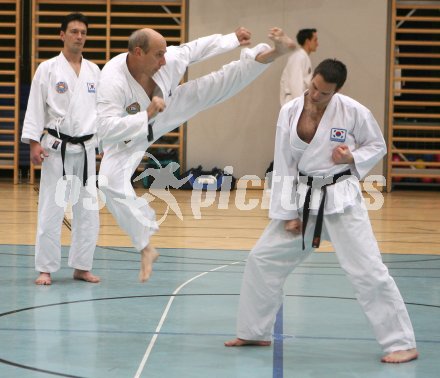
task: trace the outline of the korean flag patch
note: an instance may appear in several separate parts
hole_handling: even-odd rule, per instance
[[[346,138],[346,129],[331,128],[331,134],[330,139],[331,141],[340,142],[344,142]]]
[[[96,93],[96,88],[95,83],[91,82],[87,82],[88,92],[91,93]]]

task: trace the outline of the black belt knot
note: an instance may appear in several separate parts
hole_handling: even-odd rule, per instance
[[[93,136],[93,134],[86,135],[79,137],[73,137],[63,133],[59,133],[54,129],[47,129],[48,133],[53,136],[61,140],[61,154],[63,170],[63,179],[66,176],[64,164],[65,159],[66,147],[67,143],[79,144],[83,147],[84,151],[84,158],[83,179],[83,186],[85,186],[87,181],[88,175],[88,170],[87,153],[84,142],[91,139]]]
[[[324,209],[327,191],[327,186],[333,185],[341,178],[345,176],[351,176],[351,170],[347,170],[329,177],[318,177],[308,176],[300,172],[298,176],[307,177],[306,185],[308,186],[303,209],[302,232],[302,248],[305,249],[305,242],[304,240],[305,232],[309,216],[310,208],[311,192],[312,188],[320,188],[323,193],[319,207],[312,243],[312,248],[319,248],[323,221]]]

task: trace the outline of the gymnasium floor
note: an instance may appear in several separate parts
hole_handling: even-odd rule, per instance
[[[438,377],[440,349],[440,255],[438,234],[440,199],[437,193],[422,195],[396,192],[385,196],[385,208],[371,214],[372,224],[384,253],[383,258],[402,292],[415,328],[420,358],[407,364],[393,365],[380,363],[381,352],[329,245],[324,245],[322,253],[315,253],[290,275],[285,288],[285,303],[277,318],[273,345],[269,347],[225,348],[223,342],[234,337],[236,312],[241,278],[249,246],[253,244],[267,221],[264,209],[240,215],[232,209],[225,214],[212,207],[205,209],[198,224],[188,213],[188,194],[176,194],[186,218],[182,221],[167,219],[155,240],[161,254],[149,283],[138,284],[139,256],[119,232],[108,213],[103,208],[100,242],[95,254],[94,273],[101,276],[102,282],[95,285],[71,280],[72,271],[67,266],[67,247],[63,247],[62,269],[53,276],[53,286],[35,286],[33,241],[36,215],[36,196],[34,188],[25,185],[12,187],[0,185],[1,238],[0,253],[0,377],[162,377],[166,378],[221,377],[385,377],[425,378]],[[68,245],[68,226],[63,233],[63,244]],[[193,240],[204,238],[204,247]],[[182,241],[180,247],[170,247],[178,241]]]

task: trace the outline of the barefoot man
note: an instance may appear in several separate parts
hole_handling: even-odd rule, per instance
[[[61,255],[61,229],[65,210],[64,201],[68,191],[61,189],[71,187],[70,198],[75,198],[72,208],[72,241],[69,253],[68,265],[74,269],[73,278],[93,283],[100,282],[99,278],[91,273],[94,253],[99,232],[99,212],[97,203],[95,150],[96,146],[96,87],[98,82],[100,71],[97,65],[83,58],[82,53],[86,39],[88,23],[87,18],[79,13],[73,13],[66,16],[61,23],[60,37],[64,45],[60,55],[39,64],[32,82],[22,134],[22,142],[29,143],[32,164],[42,164],[38,208],[38,221],[35,252],[35,268],[40,273],[35,282],[38,285],[50,285],[52,281],[51,274],[60,269]],[[88,181],[89,175],[94,177]]]
[[[269,37],[274,43],[274,47],[264,44],[242,50],[240,60],[229,63],[217,71],[180,85],[179,83],[188,65],[250,43],[250,32],[242,27],[230,34],[204,37],[180,46],[167,46],[164,37],[153,29],[141,29],[134,32],[129,39],[127,53],[120,54],[108,62],[103,69],[98,88],[98,137],[104,154],[99,173],[99,186],[107,207],[116,219],[121,228],[129,235],[135,248],[140,251],[141,257],[140,282],[148,281],[152,271],[152,266],[159,255],[150,242],[151,236],[158,230],[154,212],[145,200],[136,196],[130,180],[148,147],[164,134],[171,131],[198,113],[235,95],[261,74],[274,59],[293,50],[295,46],[293,41],[278,28],[271,29]]]
[[[269,346],[276,315],[283,301],[282,289],[287,277],[320,243],[321,235],[332,242],[339,262],[355,290],[357,299],[371,325],[376,339],[385,352],[382,362],[395,363],[408,362],[418,357],[413,329],[407,310],[397,286],[382,261],[381,254],[371,227],[358,180],[364,177],[386,153],[386,146],[380,129],[371,112],[357,101],[338,93],[345,81],[348,71],[343,63],[334,59],[326,59],[315,68],[308,91],[282,107],[278,119],[276,136],[273,181],[270,210],[271,221],[248,256],[241,289],[237,325],[237,338],[224,344],[228,347],[249,345]]]

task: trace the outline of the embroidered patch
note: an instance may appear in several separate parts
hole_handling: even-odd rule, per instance
[[[340,142],[344,142],[346,138],[346,130],[344,129],[331,128],[331,133],[330,140],[333,141]]]
[[[89,94],[90,93],[96,93],[96,88],[95,83],[92,83],[88,82],[87,85]]]
[[[60,146],[60,141],[56,140],[55,140],[51,148],[54,150],[58,150],[59,144]]]
[[[140,104],[136,102],[132,104],[131,104],[126,107],[126,112],[129,114],[135,114],[139,112],[140,110]]]
[[[63,93],[67,92],[68,88],[68,87],[67,83],[63,82],[59,82],[57,83],[56,84],[56,89],[57,93],[63,94]]]

